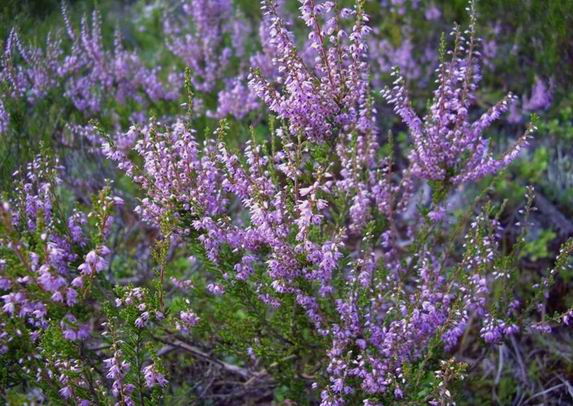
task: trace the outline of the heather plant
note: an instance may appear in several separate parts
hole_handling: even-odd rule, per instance
[[[499,93],[482,82],[483,65],[494,64],[493,52],[479,38],[476,2],[469,2],[467,30],[457,24],[422,68],[408,39],[397,51],[390,42],[381,44],[367,1],[298,0],[298,19],[293,21],[284,2],[262,0],[258,32],[237,4],[224,0],[200,0],[180,3],[160,22],[166,47],[187,69],[163,83],[162,66],[146,68],[139,53],[124,50],[118,38],[112,52],[104,49],[98,16],[83,20],[78,34],[64,11],[68,47],[49,45],[45,51],[25,48],[16,31],[11,31],[1,73],[8,96],[0,104],[0,126],[10,135],[18,131],[9,115],[17,98],[30,104],[59,91],[81,115],[69,120],[67,129],[101,150],[88,152],[108,160],[96,168],[115,177],[93,196],[82,196],[82,174],[74,178],[51,154],[42,154],[13,176],[14,187],[4,193],[0,213],[0,361],[7,371],[0,375],[0,395],[9,404],[70,402],[83,405],[207,404],[450,405],[490,401],[523,404],[537,398],[566,400],[570,359],[568,327],[573,323],[573,302],[557,299],[569,291],[573,228],[548,226],[543,217],[556,207],[526,181],[541,183],[547,166],[546,148],[527,148],[540,120],[534,115],[523,132],[522,117],[502,127],[506,136],[498,138],[502,114],[510,112],[517,98],[511,94],[494,103]],[[440,19],[444,8],[415,1],[391,1],[379,5],[399,21],[417,13],[430,23]],[[540,79],[521,101],[524,112],[543,111],[554,101],[553,85]],[[424,103],[410,80],[436,84],[424,116],[417,115]],[[174,114],[156,115],[156,101],[183,103]],[[133,115],[127,132],[124,122],[109,126],[112,114]],[[536,367],[526,371],[525,348],[533,348]],[[551,360],[559,364],[559,376],[546,378]],[[397,66],[390,81],[380,67]],[[133,249],[133,239],[143,239],[143,248]],[[540,129],[568,127],[542,123]],[[65,65],[65,76],[51,75]]]
[[[523,303],[515,296],[498,297],[520,276],[514,259],[526,244],[520,240],[508,255],[499,250],[502,229],[498,218],[500,207],[480,198],[463,219],[453,219],[445,202],[453,184],[471,182],[502,169],[514,159],[533,126],[502,160],[493,160],[480,133],[508,106],[503,100],[474,123],[469,122],[469,108],[480,77],[474,16],[466,42],[456,28],[451,62],[444,62],[439,70],[439,84],[431,114],[424,125],[407,104],[401,83],[386,93],[414,134],[409,166],[397,172],[391,156],[381,155],[372,118],[375,114],[365,73],[366,19],[360,1],[354,9],[339,11],[355,18],[349,45],[333,41],[332,49],[322,38],[341,31],[335,15],[321,29],[317,14],[333,12],[333,3],[301,2],[301,17],[310,29],[317,53],[315,67],[305,65],[273,3],[264,2],[277,55],[274,61],[279,71],[278,85],[263,80],[258,72],[252,74],[251,84],[284,125],[272,129],[265,142],[247,141],[244,149],[232,152],[224,142],[228,129],[224,120],[212,136],[199,143],[189,122],[178,122],[167,128],[155,122],[130,130],[140,132],[132,159],[106,143],[103,151],[146,192],[137,210],[144,220],[160,228],[166,221],[173,225],[169,230],[191,246],[197,258],[210,273],[204,288],[214,297],[230,295],[248,310],[256,297],[271,313],[250,315],[273,319],[277,313],[303,312],[305,318],[303,338],[294,338],[281,326],[278,332],[294,347],[308,347],[307,337],[325,353],[306,384],[319,391],[321,404],[374,403],[401,400],[407,402],[451,402],[448,386],[463,378],[466,365],[448,354],[475,327],[486,344],[495,344],[520,332],[550,332],[552,323],[561,323],[561,315],[539,320],[540,303]],[[434,180],[433,197],[421,210],[407,210],[415,200],[414,190],[421,180]],[[257,338],[244,333],[233,339],[254,340],[249,352],[270,369],[275,360],[264,360],[268,349],[256,346]],[[540,284],[548,288],[555,273],[564,267],[573,245],[566,243],[551,272]],[[303,384],[310,363],[307,357],[294,352],[295,366],[300,356],[307,362],[292,369],[302,368]],[[355,51],[347,61],[334,58],[346,46]],[[526,221],[535,197],[530,189],[523,215]],[[352,88],[335,78],[357,77]],[[451,244],[434,244],[441,240]]]
[[[231,1],[206,1],[204,2],[189,2],[182,6],[183,13],[179,23],[167,19],[164,26],[164,31],[168,38],[168,46],[170,50],[184,61],[186,65],[190,66],[192,74],[191,78],[194,88],[200,91],[210,91],[216,86],[216,82],[224,77],[225,72],[235,51],[239,56],[244,46],[244,33],[246,26],[241,20],[237,20],[235,24],[231,25],[233,16],[233,6]],[[225,45],[225,36],[232,33],[236,35],[233,38],[233,47]],[[182,32],[184,28],[188,28],[189,33]],[[192,27],[186,27],[191,21]]]
[[[118,29],[114,34],[111,47],[106,47],[101,27],[101,18],[96,9],[89,18],[85,14],[77,25],[69,17],[66,3],[62,2],[61,19],[59,29],[51,31],[41,40],[45,46],[27,45],[16,28],[12,28],[3,44],[3,52],[0,58],[0,133],[6,141],[2,147],[2,172],[8,173],[23,162],[11,162],[11,156],[24,145],[30,154],[16,153],[30,160],[38,151],[39,140],[55,147],[65,146],[77,148],[85,143],[94,143],[94,137],[89,137],[90,127],[86,125],[88,120],[97,118],[109,128],[121,129],[124,124],[144,120],[149,107],[171,102],[178,98],[182,80],[172,72],[147,67],[135,50],[126,49],[124,40]],[[62,135],[62,128],[67,128],[72,135],[67,137]]]
[[[8,376],[8,385],[18,384],[18,376],[26,375],[48,386],[52,379],[57,380],[58,369],[71,362],[71,375],[86,367],[67,357],[80,349],[79,343],[84,341],[92,334],[93,321],[86,312],[89,302],[94,299],[94,286],[99,285],[98,276],[107,268],[111,252],[106,243],[113,219],[112,214],[113,206],[121,200],[109,197],[109,190],[104,190],[99,196],[93,211],[89,213],[74,209],[66,215],[62,212],[61,202],[57,200],[59,181],[57,161],[38,156],[21,175],[15,174],[20,179],[13,198],[3,201],[1,212],[1,238],[2,298],[2,363],[15,374]],[[71,389],[66,387],[67,375],[61,375],[59,379],[62,384],[61,393],[64,398],[69,398]]]
[[[32,106],[39,98],[46,97],[48,91],[56,87],[62,89],[64,95],[76,109],[89,115],[100,111],[103,107],[103,97],[112,97],[120,103],[125,103],[129,98],[142,105],[148,101],[155,102],[162,99],[173,99],[177,94],[168,89],[159,79],[156,71],[145,67],[137,55],[124,49],[119,31],[115,35],[113,50],[104,50],[101,28],[101,18],[96,10],[89,20],[86,15],[82,18],[79,31],[73,26],[63,2],[62,11],[67,43],[65,47],[61,36],[51,34],[46,37],[46,49],[27,47],[23,44],[16,30],[12,29],[4,45],[1,82],[7,89],[5,96],[12,99],[23,99]]]
[[[312,1],[301,3],[301,18],[309,29],[309,46],[304,52],[311,55],[306,58],[316,61],[311,65],[307,64],[295,44],[284,20],[278,15],[276,6],[273,2],[263,3],[263,8],[269,21],[268,32],[270,36],[269,41],[274,50],[273,62],[280,76],[272,84],[263,77],[260,71],[256,71],[251,74],[250,86],[265,102],[270,110],[288,123],[290,132],[294,134],[301,133],[305,138],[318,139],[327,139],[335,136],[339,128],[348,133],[355,129],[373,136],[371,127],[372,115],[372,104],[368,99],[367,43],[364,39],[370,30],[367,24],[368,18],[364,13],[363,4],[359,2],[354,9],[335,9],[334,2],[316,3]],[[351,31],[346,31],[339,21],[354,15],[354,24]],[[366,141],[367,150],[371,141]],[[279,83],[280,89],[276,88]]]
[[[504,168],[515,159],[527,141],[534,127],[530,126],[511,149],[501,159],[494,159],[488,147],[488,141],[481,135],[503,112],[507,111],[514,96],[510,94],[484,113],[474,122],[470,122],[470,112],[481,75],[480,70],[479,53],[476,49],[475,26],[475,12],[472,12],[472,18],[468,32],[469,38],[466,42],[458,26],[454,29],[455,43],[451,60],[442,62],[438,69],[438,87],[434,93],[434,99],[429,112],[423,120],[418,117],[412,107],[403,84],[403,78],[398,75],[393,88],[385,90],[384,95],[388,102],[394,105],[394,110],[408,126],[414,144],[410,158],[414,174],[422,179],[450,182],[456,184],[477,180],[486,175],[492,174]]]
[[[126,286],[113,290],[115,275],[110,273],[112,233],[115,213],[124,203],[120,197],[113,196],[109,185],[98,194],[89,208],[70,208],[62,204],[59,174],[60,168],[56,160],[38,156],[21,175],[13,198],[4,201],[0,210],[2,238],[0,242],[2,305],[0,358],[10,373],[3,378],[4,394],[10,402],[21,403],[27,398],[13,389],[36,381],[42,396],[38,399],[66,400],[83,405],[115,401],[125,405],[134,404],[135,397],[153,402],[167,383],[160,361],[154,354],[145,326],[153,320],[162,320],[161,301],[147,289]]]

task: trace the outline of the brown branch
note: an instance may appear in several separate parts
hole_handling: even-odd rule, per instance
[[[160,354],[165,354],[173,350],[173,348],[179,349],[187,352],[191,354],[195,357],[201,359],[218,366],[230,373],[238,375],[247,380],[253,377],[254,374],[244,368],[217,359],[195,346],[188,344],[177,339],[171,342],[161,338],[155,337],[157,340],[166,345],[167,346],[161,349]]]

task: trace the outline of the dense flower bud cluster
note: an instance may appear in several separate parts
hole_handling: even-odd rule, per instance
[[[292,133],[302,132],[306,137],[316,140],[323,140],[333,137],[338,130],[351,131],[355,129],[366,131],[370,126],[368,103],[368,91],[367,36],[371,29],[367,26],[368,18],[364,12],[360,1],[353,10],[347,9],[337,10],[333,1],[318,2],[312,1],[301,1],[301,18],[310,30],[308,47],[304,53],[312,55],[313,64],[309,66],[295,45],[292,34],[288,29],[284,20],[278,15],[277,6],[273,1],[264,1],[262,7],[265,12],[268,23],[269,45],[273,52],[272,62],[278,72],[278,77],[274,80],[268,81],[260,71],[254,71],[250,77],[250,86],[258,96],[262,98],[269,109],[288,121]],[[345,30],[340,21],[354,17],[354,24],[351,31]]]

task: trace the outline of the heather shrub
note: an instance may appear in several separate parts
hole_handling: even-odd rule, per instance
[[[484,402],[525,404],[537,398],[556,403],[566,399],[571,358],[569,325],[573,322],[573,303],[563,298],[570,290],[573,225],[542,192],[557,181],[544,177],[549,167],[547,147],[534,148],[537,128],[568,138],[567,109],[551,122],[532,114],[526,124],[523,113],[544,112],[556,97],[539,76],[515,113],[517,95],[500,96],[486,75],[497,60],[479,36],[477,3],[468,3],[468,25],[455,25],[450,35],[431,35],[423,41],[408,24],[423,18],[430,27],[443,13],[435,3],[421,6],[416,2],[344,2],[299,0],[296,16],[291,3],[263,0],[257,18],[229,0],[177,2],[158,26],[164,48],[155,53],[156,66],[148,67],[137,49],[127,51],[118,36],[111,51],[105,48],[98,13],[75,29],[64,6],[65,47],[51,40],[45,49],[25,47],[15,29],[9,32],[1,68],[0,132],[9,137],[20,132],[10,113],[36,110],[38,100],[57,94],[61,103],[53,108],[71,111],[66,131],[75,133],[74,142],[43,152],[13,175],[0,207],[0,365],[0,393],[7,404],[199,404],[442,405]],[[387,10],[407,42],[379,41],[390,30],[369,13]],[[85,143],[91,171],[83,174],[70,158],[77,143]],[[434,53],[426,53],[421,64],[415,47],[434,39]],[[539,371],[524,361],[526,349],[537,348]]]

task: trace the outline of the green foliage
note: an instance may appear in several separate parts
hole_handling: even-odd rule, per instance
[[[557,234],[551,230],[542,230],[540,234],[535,238],[524,246],[523,250],[521,253],[522,256],[529,256],[533,262],[549,257],[550,255],[549,248],[549,244],[553,241]]]

